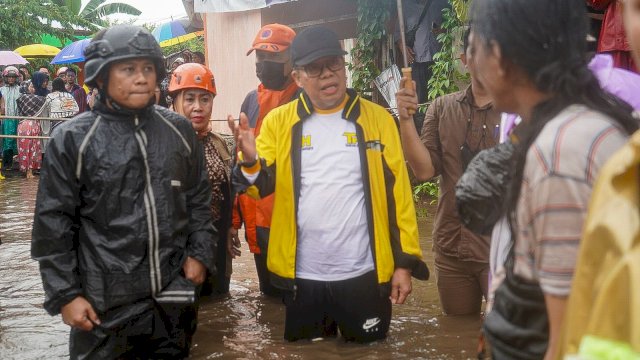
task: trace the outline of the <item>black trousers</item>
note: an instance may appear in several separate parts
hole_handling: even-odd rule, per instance
[[[2,160],[3,168],[6,170],[10,170],[13,166],[13,156],[15,155],[13,149],[7,149],[2,152]]]
[[[254,259],[256,267],[258,277],[259,281],[259,286],[260,290],[263,294],[268,296],[280,298],[282,295],[282,291],[271,284],[270,277],[266,262],[267,259],[266,252],[262,252],[261,254],[254,254]]]
[[[389,328],[391,317],[391,303],[388,294],[381,294],[375,270],[348,280],[330,282],[300,279],[296,280],[296,292],[285,292],[283,299],[286,306],[285,339],[289,341],[322,337],[336,336],[338,327],[344,340],[365,343],[385,338]]]
[[[93,330],[88,332],[73,328],[70,334],[70,359],[183,359],[188,357],[193,335],[197,326],[197,306],[193,304],[163,304],[153,301],[153,305],[115,328],[108,328],[101,326],[95,326]]]

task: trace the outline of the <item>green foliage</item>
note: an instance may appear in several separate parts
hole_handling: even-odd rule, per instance
[[[86,21],[101,27],[106,27],[110,25],[109,21],[105,17],[115,14],[123,14],[137,16],[141,14],[141,11],[134,7],[125,3],[113,2],[106,4],[107,0],[90,0],[83,8],[81,0],[53,0],[57,5],[64,6],[72,13],[77,15]]]
[[[0,0],[0,45],[0,49],[8,49],[12,50],[23,45],[35,43],[40,43],[42,34],[50,34],[64,41],[65,38],[72,38],[75,28],[83,28],[92,31],[96,30],[95,26],[70,12],[64,7],[60,6],[51,0]]]
[[[371,93],[373,81],[379,74],[380,70],[376,65],[376,49],[380,49],[382,40],[387,34],[385,25],[390,15],[389,9],[391,2],[388,0],[357,0],[358,8],[358,19],[357,30],[358,36],[354,47],[351,52],[352,63],[348,65],[352,75],[352,85],[359,93],[364,94]]]
[[[433,74],[428,83],[428,99],[433,100],[436,98],[459,90],[459,83],[469,83],[469,75],[460,73],[456,67],[458,59],[458,55],[462,52],[460,40],[464,31],[464,25],[458,18],[452,9],[444,9],[442,26],[444,33],[440,34],[437,39],[442,45],[441,51],[435,54],[433,58],[435,63],[432,67]]]
[[[432,181],[428,181],[415,186],[413,190],[414,201],[418,201],[422,196],[427,196],[431,198],[430,204],[436,203],[439,193],[439,179],[434,182]]]
[[[458,19],[461,23],[466,23],[468,19],[468,14],[471,4],[472,0],[450,0],[452,7],[455,11]]]
[[[189,50],[192,52],[200,51],[199,52],[205,53],[204,48],[204,39],[201,37],[197,37],[175,45],[173,45],[162,48],[163,54],[166,56],[185,50]]]
[[[435,181],[428,181],[415,186],[414,185],[413,192],[413,197],[416,204],[416,211],[417,217],[422,218],[427,217],[428,213],[428,209],[425,205],[427,201],[421,201],[424,200],[428,200],[428,201],[428,205],[432,205],[437,202],[438,197],[439,193],[439,179]]]

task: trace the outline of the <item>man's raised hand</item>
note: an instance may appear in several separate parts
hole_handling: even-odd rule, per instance
[[[249,122],[245,113],[240,113],[239,123],[237,125],[231,115],[228,115],[228,125],[234,136],[238,148],[243,154],[244,161],[251,161],[255,159],[257,154],[255,137],[252,130],[249,126]]]

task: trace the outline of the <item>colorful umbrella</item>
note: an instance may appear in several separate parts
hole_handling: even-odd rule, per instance
[[[59,53],[60,49],[50,45],[42,44],[29,44],[31,45],[26,45],[15,49],[14,51],[18,54],[26,58],[31,58],[52,57]]]
[[[82,39],[84,40],[79,40],[72,43],[63,48],[53,59],[50,64],[62,64],[82,62],[85,61],[84,54],[84,50],[87,46],[90,43],[91,39]]]
[[[182,36],[187,34],[184,27],[180,21],[175,20],[170,22],[164,23],[157,26],[152,32],[152,34],[159,43],[167,40]]]
[[[27,60],[13,51],[0,51],[0,66],[11,65],[23,64],[27,64],[28,62]]]
[[[170,39],[163,41],[159,43],[160,47],[165,47],[175,45],[192,39],[199,36],[204,36],[204,31],[196,31],[198,32],[194,32],[183,35]]]

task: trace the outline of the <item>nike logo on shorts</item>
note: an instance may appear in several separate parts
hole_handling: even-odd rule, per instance
[[[363,327],[362,325],[363,330],[368,330],[374,327],[380,323],[381,322],[380,318],[376,317],[376,318],[367,319],[363,325]]]

